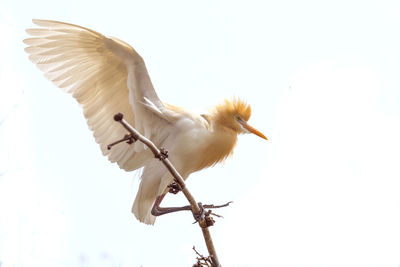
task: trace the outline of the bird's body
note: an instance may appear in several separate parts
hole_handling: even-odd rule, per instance
[[[96,141],[111,162],[116,162],[123,170],[130,171],[142,168],[141,183],[133,206],[132,211],[139,220],[148,224],[154,224],[155,218],[151,213],[151,209],[157,197],[166,193],[167,186],[173,181],[172,177],[145,146],[138,142],[131,145],[125,143],[108,150],[106,146],[125,134],[124,130],[114,124],[112,116],[120,111],[126,120],[157,146],[166,148],[169,152],[169,159],[184,179],[192,173],[222,161],[231,154],[236,143],[238,133],[252,132],[266,139],[262,134],[247,124],[250,114],[250,107],[239,99],[228,100],[212,109],[210,114],[204,115],[195,114],[187,110],[161,102],[153,87],[144,62],[138,53],[126,43],[115,38],[109,38],[89,29],[75,25],[56,21],[34,20],[34,23],[44,28],[26,30],[35,37],[23,41],[29,45],[25,50],[30,54],[30,58],[57,86],[70,93],[81,105],[89,127],[93,132]]]

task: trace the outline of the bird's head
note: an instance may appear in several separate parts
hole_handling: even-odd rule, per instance
[[[268,140],[263,134],[251,126],[247,122],[251,115],[251,107],[245,102],[238,98],[234,98],[230,100],[225,99],[224,102],[216,106],[212,111],[212,116],[214,117],[215,123],[224,126],[233,130],[239,134],[248,133],[252,133],[264,139]]]

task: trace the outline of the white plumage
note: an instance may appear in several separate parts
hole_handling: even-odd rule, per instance
[[[250,115],[250,107],[237,99],[216,107],[209,115],[201,116],[171,105],[162,103],[155,92],[143,60],[137,52],[127,44],[115,38],[111,38],[89,29],[79,26],[62,22],[43,20],[32,20],[39,28],[26,30],[33,37],[23,40],[28,46],[25,50],[30,54],[29,58],[44,72],[45,76],[65,91],[70,93],[81,105],[89,127],[93,132],[96,141],[100,146],[103,154],[107,156],[111,162],[116,162],[120,168],[129,171],[144,167],[140,187],[133,205],[132,211],[139,220],[148,224],[154,224],[155,218],[151,213],[151,209],[157,196],[165,194],[167,185],[174,181],[161,163],[139,141],[131,145],[122,143],[108,150],[107,145],[119,139],[127,133],[124,129],[115,124],[113,115],[120,112],[124,114],[124,119],[145,136],[154,142],[156,146],[165,148],[169,151],[170,159],[185,180],[191,173],[219,162],[231,154],[236,141],[237,133],[252,132],[264,138],[264,136],[246,123]],[[232,116],[232,120],[224,122],[224,116]]]

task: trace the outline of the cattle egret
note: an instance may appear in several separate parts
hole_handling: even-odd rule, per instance
[[[93,132],[96,142],[100,145],[102,152],[111,162],[115,162],[125,171],[132,171],[143,167],[140,184],[132,210],[137,219],[147,224],[154,224],[155,218],[151,211],[154,204],[159,204],[168,190],[168,185],[173,182],[173,178],[165,168],[144,145],[138,142],[131,145],[122,143],[109,151],[106,146],[125,135],[125,129],[114,124],[113,115],[120,112],[124,114],[124,119],[157,146],[169,150],[169,159],[184,179],[192,173],[222,161],[231,154],[236,143],[238,134],[252,133],[262,138],[267,139],[263,134],[248,124],[251,113],[250,106],[238,98],[227,100],[211,109],[208,115],[199,115],[182,108],[164,103],[159,99],[154,89],[143,60],[139,54],[128,44],[116,38],[107,37],[95,31],[79,26],[62,22],[43,20],[32,20],[41,28],[27,29],[27,33],[34,37],[23,40],[28,45],[25,49],[30,59],[44,72],[45,76],[63,90],[70,93],[80,104],[89,127]]]

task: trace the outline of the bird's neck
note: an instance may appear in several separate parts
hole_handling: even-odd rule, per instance
[[[215,164],[225,160],[229,156],[232,154],[237,141],[237,134],[231,129],[221,125],[212,124],[212,126],[210,130],[210,134],[206,138],[203,148],[201,152],[203,156],[197,163],[196,170],[198,170],[215,165]]]

